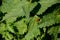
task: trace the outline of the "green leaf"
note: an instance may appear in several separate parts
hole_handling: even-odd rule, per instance
[[[0,26],[0,34],[2,34],[6,29],[5,24],[1,23]]]
[[[2,37],[6,39],[4,40],[12,40],[13,36],[8,32],[3,32]]]
[[[55,4],[59,2],[60,0],[40,0],[39,2],[41,5],[41,7],[38,12],[37,15],[43,14],[43,12],[44,12],[50,7]]]
[[[22,0],[23,1],[17,0],[18,1],[14,0],[8,0],[10,1],[6,0],[3,0],[2,3],[1,10],[4,14],[6,12],[7,13],[3,18],[3,20],[13,17],[16,18],[22,16],[27,16],[28,17],[29,16],[29,12],[35,7],[37,3],[32,3],[28,2],[25,0],[26,1]]]
[[[58,17],[57,18],[57,13],[60,13],[58,12],[60,9],[59,8],[56,10],[52,12],[54,13],[49,13],[46,15],[42,17],[44,18],[41,18],[40,25],[37,27],[43,28],[44,27],[48,27],[56,23],[60,23],[60,21]]]
[[[16,0],[18,1],[14,0],[3,0],[2,3],[1,10],[4,14],[6,12],[7,13],[3,18],[3,20],[13,17],[16,18],[20,16],[24,16],[25,14],[23,10],[22,6],[26,4],[25,1]],[[24,3],[24,4],[23,5],[23,3]]]
[[[27,26],[25,22],[26,19],[23,19],[19,21],[14,24],[14,26],[16,26],[18,30],[18,34],[24,34],[27,30]]]
[[[14,28],[13,30],[13,26],[11,26],[8,24],[6,24],[6,29],[11,32],[14,33],[15,33]]]
[[[12,17],[7,19],[6,20],[7,25],[9,23],[10,24],[14,22],[15,19],[16,21],[16,17]]]
[[[49,35],[51,35],[54,37],[53,40],[57,40],[57,36],[59,32],[60,27],[59,29],[60,25],[57,26],[55,26],[49,29],[47,33],[49,33]],[[52,34],[53,34],[54,35],[52,35]]]
[[[38,22],[36,21],[37,17],[38,19],[39,17],[35,15],[33,18],[31,18],[28,28],[28,32],[26,36],[25,35],[25,40],[30,40],[38,35],[40,35],[40,33],[38,27],[37,28]]]
[[[26,14],[26,17],[28,15],[29,17],[30,13],[37,4],[37,2],[33,2],[35,3],[26,3],[28,4],[23,7],[23,8]]]

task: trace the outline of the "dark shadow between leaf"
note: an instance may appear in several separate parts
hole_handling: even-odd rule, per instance
[[[2,0],[0,0],[0,7],[2,4]]]
[[[30,12],[30,17],[33,17],[35,14],[36,16],[36,14],[39,10],[41,6],[39,3],[38,3],[36,7]]]
[[[56,3],[58,4],[55,4],[50,7],[44,12],[42,13],[44,14],[38,15],[41,19],[45,14],[46,16],[48,13],[52,13],[53,11],[59,7],[60,7],[60,3]]]

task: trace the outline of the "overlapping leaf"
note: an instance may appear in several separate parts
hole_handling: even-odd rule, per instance
[[[23,34],[27,31],[27,27],[26,22],[25,24],[26,19],[23,19],[19,21],[14,24],[14,27],[15,25],[18,31],[18,34]]]
[[[24,15],[28,16],[27,15],[29,16],[29,13],[34,7],[37,3],[32,3],[28,2],[25,0],[26,1],[22,0],[23,1],[19,0],[3,0],[2,3],[1,10],[4,14],[6,12],[7,13],[3,18],[3,20],[13,17],[16,18],[22,16],[26,16]],[[32,7],[32,5],[33,5],[33,6]]]
[[[37,40],[42,40],[44,36],[45,37],[46,34],[45,33],[48,33],[49,35],[52,35],[54,38],[52,40],[57,40],[57,32],[60,32],[60,26],[57,25],[57,26],[53,26],[60,23],[60,6],[59,7],[57,6],[57,8],[55,10],[50,13],[49,13],[45,15],[45,14],[43,15],[43,12],[45,12],[46,11],[46,13],[47,13],[46,9],[48,9],[50,7],[55,4],[60,2],[60,0],[39,0],[37,3],[36,0],[34,0],[34,2],[31,2],[32,0],[27,1],[27,0],[2,0],[2,5],[0,6],[0,10],[2,13],[1,16],[3,16],[3,17],[0,17],[0,18],[2,18],[2,21],[0,21],[0,33],[2,35],[2,38],[4,38],[5,40],[34,40],[35,37]],[[38,5],[39,2],[41,6],[41,8],[39,9],[38,13],[36,13],[36,15],[34,15],[34,17],[30,17],[31,14],[30,14],[31,11],[34,10],[34,8],[36,7],[36,5]],[[48,30],[46,31],[46,27],[49,28],[51,26],[50,30]],[[40,17],[37,16],[37,15],[40,15],[41,13],[42,17],[41,17],[41,20]],[[22,18],[21,19],[19,18],[19,20],[17,19],[18,17],[23,17],[24,16],[24,18]],[[43,34],[41,34],[41,29],[43,30]],[[2,15],[3,14],[5,13],[5,16],[4,15]],[[18,31],[16,32],[16,30]],[[13,28],[16,27],[16,28]],[[28,21],[30,21],[28,22]],[[15,30],[15,29],[17,29]],[[21,37],[21,39],[20,38]],[[30,2],[29,1],[30,1]],[[39,30],[40,29],[40,30]],[[27,33],[26,32],[27,32]],[[26,33],[26,34],[25,33]],[[53,35],[52,34],[53,34]],[[39,35],[39,36],[38,36]],[[44,40],[45,40],[45,39]]]
[[[60,15],[58,18],[57,14],[57,12],[58,14],[60,9],[55,10],[53,13],[50,13],[44,16],[43,17],[41,20],[39,27],[41,28],[44,27],[48,27],[56,23],[60,23],[60,19],[59,21]]]
[[[59,3],[60,0],[40,0],[39,2],[41,5],[41,7],[38,12],[37,15],[43,14],[43,12],[45,12],[48,8],[57,3]]]
[[[27,35],[25,36],[25,40],[30,40],[34,37],[35,37],[40,34],[38,27],[37,28],[38,22],[35,20],[39,17],[38,16],[34,16],[31,20],[29,24],[29,25],[28,29],[29,27]]]

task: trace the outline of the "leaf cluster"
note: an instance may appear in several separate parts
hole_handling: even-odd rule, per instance
[[[0,0],[0,38],[1,36],[0,40],[59,40],[60,28],[60,0]]]

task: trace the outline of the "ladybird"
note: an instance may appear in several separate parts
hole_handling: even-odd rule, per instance
[[[37,17],[36,22],[39,22],[40,20],[40,18],[38,18]]]

